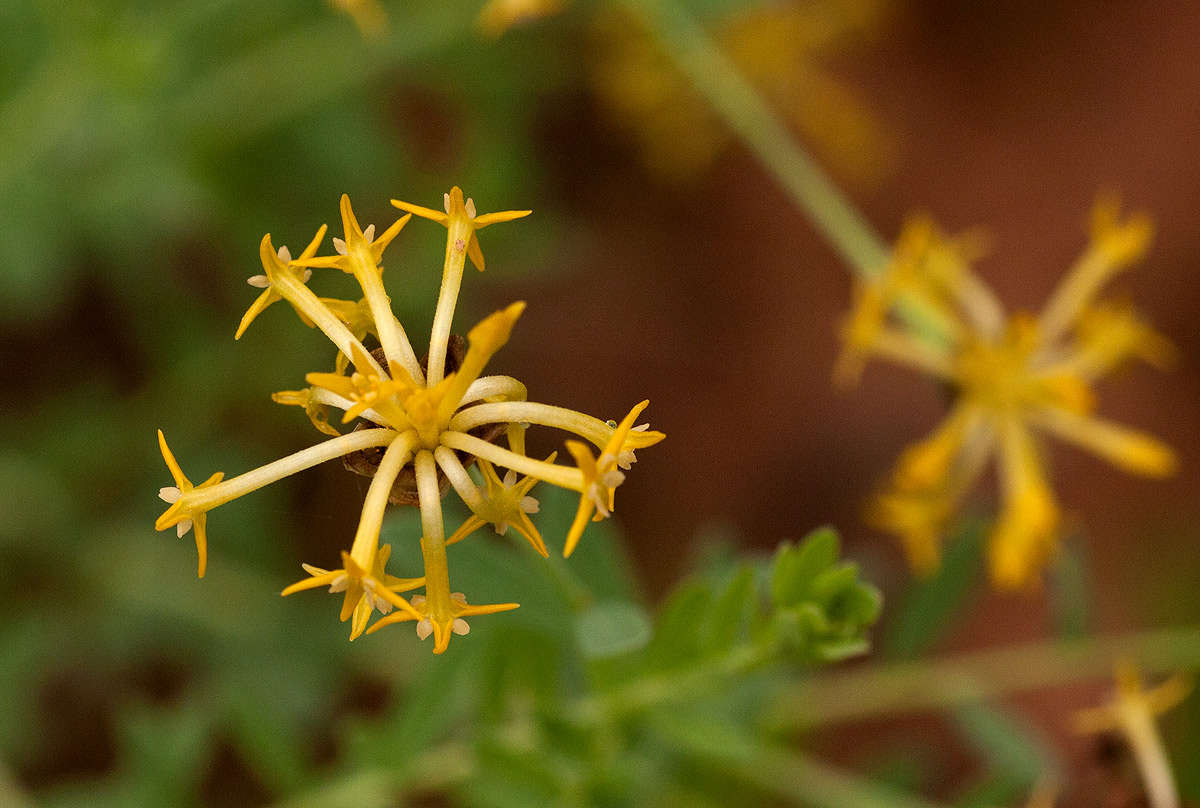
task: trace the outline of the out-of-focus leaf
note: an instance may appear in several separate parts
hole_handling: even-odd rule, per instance
[[[916,657],[933,647],[963,609],[970,595],[978,591],[975,585],[982,566],[984,524],[973,520],[964,524],[946,543],[947,549],[940,568],[927,579],[914,579],[889,617],[888,626],[881,641],[883,652],[889,656],[904,659]]]
[[[1055,627],[1058,634],[1065,639],[1079,639],[1089,634],[1092,587],[1088,566],[1088,547],[1078,536],[1070,536],[1063,542],[1051,570],[1051,583],[1049,591]]]
[[[815,578],[835,562],[838,553],[839,541],[836,531],[827,527],[813,531],[799,545],[785,544],[781,545],[775,556],[772,580],[772,596],[777,605],[785,607],[800,603],[807,596]]]
[[[955,723],[988,762],[995,779],[1008,783],[1015,791],[1008,799],[1013,800],[1023,793],[1027,793],[1035,781],[1046,772],[1057,769],[1056,761],[1050,756],[1046,743],[1035,735],[1032,728],[996,707],[984,703],[958,707],[953,714]]]
[[[593,604],[576,619],[576,635],[582,655],[588,659],[603,659],[639,650],[649,642],[652,634],[652,625],[644,610],[636,604],[626,601],[600,601]]]

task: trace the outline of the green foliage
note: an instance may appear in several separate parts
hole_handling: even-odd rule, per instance
[[[934,647],[973,595],[979,592],[986,524],[979,520],[967,520],[946,541],[946,551],[940,568],[928,578],[913,580],[899,599],[889,617],[889,624],[881,643],[882,651],[889,656],[906,659],[916,657]]]
[[[816,663],[839,659],[867,649],[865,632],[879,615],[878,591],[858,580],[857,566],[839,561],[836,533],[822,528],[798,544],[784,544],[770,561],[742,560],[728,568],[698,575],[678,586],[652,621],[628,584],[610,574],[626,567],[607,524],[594,525],[569,563],[539,559],[526,549],[484,539],[455,546],[454,570],[475,589],[485,581],[494,582],[499,596],[518,599],[523,607],[499,620],[473,622],[471,643],[459,643],[447,657],[434,660],[381,720],[355,722],[346,736],[350,754],[341,777],[377,770],[391,774],[395,788],[443,787],[443,756],[468,766],[447,776],[451,792],[468,805],[500,806],[538,804],[637,804],[640,791],[686,789],[688,768],[714,755],[729,760],[754,754],[739,738],[755,738],[755,724],[778,689]],[[572,509],[569,495],[544,490],[543,522],[566,527]],[[394,546],[418,528],[410,518],[392,520],[387,529]],[[417,648],[412,634],[401,643]]]

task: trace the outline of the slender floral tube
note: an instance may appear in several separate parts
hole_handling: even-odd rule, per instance
[[[357,431],[326,441],[243,474],[212,486],[193,489],[182,496],[181,501],[186,500],[188,509],[207,511],[283,478],[321,463],[359,450],[389,445],[399,434],[393,429],[380,428]]]
[[[378,543],[378,538],[390,491],[401,469],[407,462],[417,441],[416,433],[409,430],[391,442],[384,455],[368,489],[359,523],[351,550],[351,556],[359,566],[369,571],[373,568],[374,558]]]
[[[345,411],[354,407],[356,403],[323,388],[314,387],[311,394],[314,401]],[[381,426],[388,426],[386,419],[373,409],[368,409],[360,413],[358,417],[368,420]]]
[[[949,360],[945,355],[926,342],[918,340],[904,333],[884,330],[880,332],[871,348],[872,352],[896,362],[912,366],[945,380],[952,381],[954,377],[954,372]]]
[[[440,492],[437,479],[435,459],[431,451],[422,450],[417,453],[414,464],[420,507],[423,535],[421,545],[425,565],[426,593],[429,607],[428,614],[436,621],[448,620],[451,614],[450,590],[445,545]]]
[[[353,273],[364,293],[385,354],[389,361],[399,362],[418,384],[422,383],[424,375],[407,335],[391,309],[390,301],[384,289],[380,271],[370,256],[369,250],[364,243],[352,256],[351,265],[354,269]]]
[[[449,221],[442,280],[431,332],[428,366],[428,385],[432,387],[443,379],[449,338],[465,265],[467,244],[472,235],[470,222],[454,217]]]
[[[604,421],[566,408],[534,402],[518,401],[512,402],[482,403],[459,412],[451,419],[449,428],[456,431],[466,432],[475,427],[490,423],[530,423],[562,429],[583,437],[599,447],[603,447],[612,433],[612,428]]]
[[[455,431],[447,431],[442,433],[440,440],[443,446],[468,452],[498,465],[528,476],[534,477],[550,484],[580,492],[583,487],[583,476],[579,470],[522,456],[471,435]]]
[[[503,375],[482,376],[470,384],[459,403],[460,407],[488,398],[503,397],[509,400],[525,400],[527,396],[527,389],[525,385],[513,377]]]
[[[444,446],[438,446],[434,452],[434,458],[441,469],[464,502],[472,511],[476,511],[483,502],[483,495],[470,477],[466,469],[453,450]]]
[[[341,320],[328,309],[310,289],[298,280],[281,273],[278,277],[272,278],[272,285],[282,297],[307,316],[334,344],[348,359],[354,360],[353,346],[357,346],[370,366],[358,369],[364,372],[372,372],[382,377],[385,373]]]

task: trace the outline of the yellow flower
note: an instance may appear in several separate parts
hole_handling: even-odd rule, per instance
[[[375,326],[373,317],[371,313],[369,301],[365,298],[360,298],[357,302],[332,298],[320,298],[321,302],[340,320],[346,325],[355,338],[361,342],[369,335],[379,336],[374,331]],[[335,372],[344,373],[349,361],[347,356],[339,352],[335,362]]]
[[[496,533],[502,537],[510,526],[520,533],[541,556],[548,557],[548,552],[540,533],[528,515],[539,512],[539,502],[528,493],[538,481],[536,477],[528,476],[518,481],[516,472],[509,470],[501,480],[490,461],[479,459],[478,464],[485,482],[485,490],[481,492],[468,477],[450,476],[451,483],[473,513],[446,542],[448,546],[461,541],[486,524],[492,524]],[[545,462],[553,463],[558,453],[552,453]],[[442,467],[454,469],[454,464],[444,461]],[[437,452],[442,453],[450,450],[439,448]]]
[[[885,3],[880,0],[823,1],[812,3],[768,3],[718,19],[712,36],[740,73],[768,99],[779,113],[842,172],[867,183],[886,173],[893,147],[857,94],[827,71],[824,61],[865,36],[881,17]],[[596,57],[590,67],[591,82],[600,104],[615,124],[630,134],[648,170],[667,180],[688,179],[707,170],[732,140],[708,104],[690,85],[637,15],[622,9],[607,9],[598,15],[593,26]]]
[[[564,547],[564,557],[569,557],[577,545],[588,519],[594,515],[595,522],[608,517],[615,506],[615,489],[625,481],[625,474],[618,469],[629,434],[636,419],[649,405],[649,401],[643,401],[634,407],[613,431],[597,459],[584,443],[572,440],[566,442],[567,449],[576,460],[583,477],[580,503]]]
[[[482,272],[485,268],[485,263],[475,232],[495,223],[507,222],[530,215],[532,210],[512,210],[481,215],[477,215],[474,201],[468,197],[465,201],[462,189],[455,185],[444,197],[444,212],[393,199],[391,203],[396,207],[417,216],[437,222],[449,230],[447,251],[469,256],[474,266]]]
[[[853,378],[865,357],[878,356],[917,368],[957,391],[951,414],[930,436],[906,450],[868,515],[874,524],[900,536],[914,569],[926,573],[936,567],[941,534],[955,509],[994,456],[998,466],[1003,506],[990,538],[988,552],[993,582],[1002,589],[1026,586],[1055,553],[1061,517],[1049,483],[1039,433],[1048,434],[1091,451],[1124,470],[1150,477],[1168,476],[1175,468],[1174,452],[1154,438],[1096,417],[1092,384],[1131,357],[1163,364],[1173,355],[1170,345],[1126,307],[1095,302],[1102,283],[1137,260],[1148,244],[1150,227],[1143,215],[1120,221],[1110,200],[1101,199],[1093,213],[1092,242],[1039,315],[1006,314],[989,289],[970,271],[969,260],[978,253],[975,238],[948,240],[926,219],[915,219],[905,227],[890,265],[879,277],[858,287],[855,309],[844,333],[845,352],[838,364],[844,378]],[[935,323],[933,337],[910,323]],[[918,313],[915,318],[896,316],[903,305]]]
[[[289,266],[291,255],[286,246],[281,246],[277,252],[262,254],[261,258],[265,274],[252,276],[247,280],[248,285],[265,290],[254,301],[241,320],[235,334],[235,340],[239,339],[254,319],[273,303],[284,298],[274,289],[273,280],[285,275],[293,281],[302,285],[308,282],[311,271],[303,270],[299,271]],[[301,261],[314,255],[324,237],[327,228],[322,226],[313,239],[301,254]],[[311,327],[312,323],[305,316],[302,311],[298,311],[305,324]]]
[[[476,27],[484,35],[494,38],[499,37],[513,27],[562,12],[565,5],[565,0],[489,0],[480,11],[476,19]]]
[[[341,434],[338,430],[329,423],[328,416],[330,405],[323,400],[322,391],[315,388],[308,388],[303,390],[289,391],[280,391],[272,394],[272,400],[279,404],[303,407],[307,416],[314,427],[324,433],[335,436]]]
[[[329,6],[350,16],[363,37],[371,40],[380,38],[387,32],[388,24],[388,17],[379,0],[327,0]]]
[[[1133,661],[1123,660],[1117,664],[1115,675],[1117,686],[1114,698],[1109,704],[1076,712],[1074,719],[1075,729],[1080,733],[1119,732],[1129,745],[1141,773],[1149,805],[1155,808],[1179,808],[1179,799],[1167,754],[1156,726],[1155,719],[1186,699],[1193,687],[1192,678],[1177,674],[1153,689],[1144,689],[1140,673]]]
[[[156,521],[156,530],[163,530],[174,525],[177,529],[177,536],[182,537],[194,529],[195,542],[198,556],[198,577],[204,578],[207,562],[206,519],[206,509],[191,507],[185,495],[195,490],[200,490],[214,486],[222,480],[224,475],[221,471],[214,474],[198,486],[193,486],[184,474],[167,444],[163,432],[158,429],[158,439],[160,450],[176,485],[160,488],[159,497],[171,506]]]
[[[461,591],[450,594],[446,607],[438,610],[427,598],[418,595],[411,598],[411,603],[415,613],[397,612],[379,620],[368,629],[368,635],[388,625],[409,620],[416,620],[416,633],[421,640],[434,636],[433,653],[441,655],[447,648],[452,634],[463,636],[469,633],[470,629],[465,617],[497,613],[518,608],[519,604],[509,603],[470,605]]]
[[[369,571],[359,566],[347,552],[341,552],[343,567],[332,571],[302,563],[303,568],[311,576],[285,588],[281,594],[287,596],[304,590],[328,586],[331,593],[345,592],[340,618],[343,622],[352,617],[350,641],[356,639],[365,629],[372,612],[377,609],[383,616],[389,614],[394,606],[416,618],[417,614],[410,603],[396,594],[421,587],[425,583],[423,578],[401,579],[386,573],[385,566],[391,552],[391,546],[386,544],[379,547]]]
[[[450,330],[466,257],[484,268],[474,231],[488,225],[525,216],[528,210],[479,215],[457,186],[446,197],[446,215],[403,203],[395,203],[411,211],[376,238],[374,227],[361,228],[346,195],[340,205],[344,239],[334,239],[334,255],[316,256],[319,238],[295,261],[273,247],[268,233],[259,245],[269,287],[253,314],[275,299],[287,300],[305,320],[325,333],[340,354],[334,372],[307,373],[308,389],[275,393],[276,402],[304,407],[315,427],[333,438],[226,481],[219,474],[193,488],[162,441],[163,454],[177,484],[161,493],[172,504],[155,525],[160,528],[195,525],[203,575],[206,514],[224,503],[326,460],[368,451],[373,472],[350,549],[341,553],[342,566],[334,571],[303,565],[310,577],[283,589],[283,595],[324,586],[343,594],[341,620],[351,620],[351,640],[363,633],[375,610],[387,615],[374,628],[401,620],[416,620],[420,636],[435,635],[434,652],[445,652],[452,634],[466,634],[465,617],[517,608],[515,603],[471,606],[451,588],[446,548],[489,522],[502,534],[512,525],[543,557],[549,553],[530,516],[538,507],[529,490],[538,480],[578,492],[586,508],[607,515],[613,507],[613,491],[635,458],[634,452],[663,440],[664,434],[631,424],[647,403],[643,402],[618,426],[571,410],[526,400],[526,386],[509,376],[483,374],[492,356],[506,343],[526,304],[518,301],[486,317],[468,332],[466,352]],[[383,253],[414,213],[446,225],[448,240],[427,362],[419,362],[409,338],[392,311],[382,280]],[[388,501],[416,503],[421,512],[423,576],[399,579],[385,573],[391,547],[378,542]],[[535,424],[559,428],[602,449],[598,461],[578,441],[567,441],[579,469],[525,455],[525,428]],[[334,267],[355,277],[364,295],[358,303],[318,297],[307,286],[309,270]],[[443,479],[448,480],[474,515],[447,540],[442,513]],[[354,431],[341,435],[329,422],[329,410],[342,410],[342,423],[356,422]],[[563,554],[569,555],[580,539],[585,519],[578,519],[568,535]],[[485,483],[481,491],[466,469],[477,460]],[[378,337],[380,348],[372,353],[363,342],[370,334]],[[422,587],[425,593],[406,600],[397,593]]]

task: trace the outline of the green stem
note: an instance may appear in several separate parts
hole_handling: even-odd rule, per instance
[[[849,805],[858,808],[937,808],[938,804],[864,778],[804,755],[750,738],[744,738],[749,753],[742,755],[726,755],[716,760],[710,750],[697,749],[698,757],[711,757],[711,764],[718,765],[731,775],[787,802],[817,808],[844,808]]]
[[[1110,678],[1114,659],[1134,658],[1145,671],[1164,672],[1200,667],[1200,627],[1185,627],[1063,642],[1039,642],[961,655],[941,660],[899,663],[863,668],[815,677],[785,694],[770,714],[780,717],[781,724],[811,726],[929,710],[938,710],[960,704],[991,700],[1014,693],[1064,685],[1075,681]]]
[[[699,696],[724,683],[730,678],[745,674],[771,657],[772,649],[756,644],[745,644],[710,662],[700,664],[683,671],[673,670],[639,679],[617,690],[579,698],[564,711],[574,720],[587,726],[617,720],[622,717],[648,708]]]
[[[734,64],[716,46],[703,28],[688,11],[672,0],[626,0],[626,5],[645,20],[666,46],[677,65],[727,124],[776,178],[843,258],[863,276],[869,278],[881,272],[888,262],[890,250],[813,159],[800,148],[786,127]]]
[[[674,0],[623,0],[657,34],[675,62],[722,119],[775,178],[840,255],[861,278],[869,280],[884,272],[892,251],[793,136],[753,86],[713,42],[703,27]],[[919,297],[908,295],[897,301],[897,312],[926,341],[943,344],[952,338],[942,317]]]

